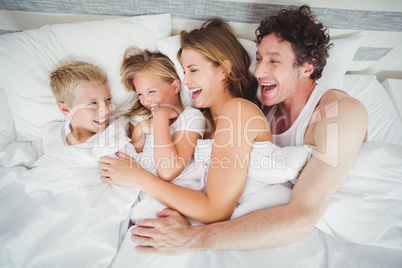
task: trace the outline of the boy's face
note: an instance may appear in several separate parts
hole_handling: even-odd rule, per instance
[[[66,114],[70,119],[73,135],[79,140],[85,140],[97,133],[105,130],[107,126],[109,117],[112,110],[111,95],[107,83],[100,85],[95,83],[87,82],[79,87],[76,92],[76,96],[72,103],[72,107]]]

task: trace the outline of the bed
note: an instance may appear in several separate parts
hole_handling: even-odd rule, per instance
[[[274,13],[285,5],[245,2],[207,1],[203,4],[190,0],[186,5],[199,11],[190,15],[183,6],[183,1],[164,1],[146,2],[136,5],[135,1],[106,3],[105,1],[90,2],[81,6],[74,1],[63,3],[56,1],[44,6],[43,1],[20,2],[4,0],[1,4],[0,69],[0,267],[108,267],[120,249],[129,225],[130,212],[139,194],[136,189],[105,185],[99,179],[96,158],[88,158],[87,162],[78,161],[71,156],[71,173],[60,172],[64,167],[64,158],[59,155],[59,169],[46,170],[48,158],[36,163],[43,154],[43,126],[49,122],[66,120],[59,111],[50,90],[48,76],[55,67],[64,62],[72,60],[86,61],[97,66],[107,74],[113,100],[115,117],[128,110],[136,98],[133,93],[126,92],[120,82],[119,69],[125,48],[133,45],[145,49],[162,51],[173,60],[182,79],[181,67],[175,56],[179,46],[178,31],[197,27],[207,17],[215,15],[230,21],[239,39],[254,60],[256,49],[252,35],[263,15]],[[392,64],[384,66],[389,58],[400,58],[398,43],[401,39],[401,8],[396,4],[397,11],[391,9],[379,12],[372,10],[359,11],[355,4],[344,12],[342,19],[332,19],[343,11],[335,6],[327,7],[317,5],[314,9],[331,30],[333,46],[322,78],[318,82],[347,92],[365,105],[369,115],[368,140],[346,182],[338,191],[312,236],[295,244],[269,249],[246,251],[207,251],[176,256],[142,255],[134,252],[119,266],[115,262],[114,267],[234,267],[402,267],[402,129],[400,89],[402,76],[402,67]],[[123,148],[128,142],[118,127],[105,136],[114,151]],[[188,92],[182,87],[182,99],[185,105],[193,105]],[[111,153],[100,143],[97,148],[105,155]],[[386,18],[378,23],[370,23],[380,14]],[[377,37],[389,37],[391,31],[393,38],[374,42]],[[359,17],[354,24],[349,19]],[[33,172],[39,166],[42,172]],[[75,15],[61,13],[81,13]]]

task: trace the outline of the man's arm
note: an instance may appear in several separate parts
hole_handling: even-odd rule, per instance
[[[211,224],[203,226],[192,227],[177,213],[171,210],[166,210],[158,215],[159,219],[146,219],[138,222],[136,226],[153,228],[134,228],[132,231],[134,235],[132,239],[141,244],[145,244],[147,237],[151,237],[148,242],[153,247],[137,247],[141,252],[164,254],[178,254],[191,251],[207,250],[240,250],[265,248],[278,246],[296,242],[310,236],[314,228],[336,191],[346,178],[355,161],[366,134],[368,119],[366,110],[360,101],[347,97],[325,103],[325,99],[321,104],[315,122],[309,126],[310,130],[306,132],[305,140],[316,146],[316,150],[301,173],[294,187],[288,204],[283,206],[254,212],[234,220]]]

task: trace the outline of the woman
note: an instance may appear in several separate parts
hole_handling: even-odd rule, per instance
[[[196,108],[207,108],[208,116],[211,120],[211,131],[206,138],[212,138],[210,163],[208,169],[205,193],[172,184],[162,180],[140,167],[133,159],[122,153],[117,154],[122,160],[107,157],[101,158],[100,169],[105,182],[120,185],[133,185],[152,196],[165,205],[178,211],[189,218],[204,223],[209,223],[228,220],[231,216],[242,193],[246,179],[252,146],[254,142],[272,140],[269,126],[264,116],[255,104],[258,82],[249,71],[250,59],[247,53],[232,32],[228,24],[219,19],[212,19],[204,23],[200,29],[196,29],[188,33],[184,30],[181,34],[181,47],[178,53],[178,57],[182,64],[185,73],[183,82],[190,90]]]

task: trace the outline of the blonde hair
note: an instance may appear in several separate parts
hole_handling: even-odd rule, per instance
[[[190,31],[182,31],[180,35],[181,39],[181,47],[178,52],[177,56],[180,62],[183,49],[190,48],[195,50],[206,57],[216,67],[221,66],[226,75],[225,88],[233,96],[247,99],[257,104],[257,99],[256,94],[258,86],[258,80],[250,73],[249,69],[251,62],[250,56],[234,35],[229,25],[221,19],[217,18],[213,18],[204,22],[201,28]],[[224,60],[229,60],[232,66],[229,73]]]
[[[133,81],[134,76],[143,71],[148,71],[155,75],[159,76],[164,82],[171,84],[177,79],[180,80],[173,63],[167,56],[159,52],[151,52],[147,50],[141,50],[135,47],[130,47],[126,49],[121,67],[121,74],[122,79],[121,81],[127,91],[136,91]],[[128,116],[137,115],[149,115],[150,111],[137,100],[132,109],[124,115]],[[180,92],[178,95],[180,101]]]
[[[105,74],[98,68],[88,63],[75,61],[60,66],[51,72],[50,77],[50,87],[55,98],[57,102],[63,102],[70,107],[76,96],[76,89],[80,86],[87,82],[91,82],[99,84],[103,84],[107,83],[107,78]]]

